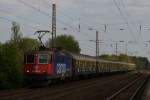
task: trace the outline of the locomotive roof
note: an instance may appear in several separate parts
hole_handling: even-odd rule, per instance
[[[29,52],[24,53],[27,54],[43,54],[48,53],[52,53],[52,51],[31,51]]]

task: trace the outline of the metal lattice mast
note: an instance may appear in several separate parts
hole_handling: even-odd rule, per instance
[[[99,71],[98,70],[98,63],[99,51],[99,41],[98,34],[99,34],[97,30],[96,32],[96,71]],[[96,73],[97,73],[98,72],[96,72]]]
[[[97,30],[96,32],[96,57],[100,56],[99,55],[99,41],[98,34],[99,34]]]
[[[54,41],[56,38],[56,4],[52,4],[52,49],[54,46]]]

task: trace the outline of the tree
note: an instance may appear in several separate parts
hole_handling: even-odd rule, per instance
[[[136,65],[137,65],[137,69],[144,69],[148,67],[149,63],[148,59],[145,57],[134,57],[134,59],[133,59]]]
[[[16,22],[12,22],[12,26],[11,29],[12,33],[11,40],[16,43],[18,43],[20,40],[22,36],[20,29],[20,25]]]
[[[75,40],[73,36],[69,35],[59,35],[61,36],[57,36],[57,37],[54,41],[55,48],[56,47],[61,47],[68,51],[72,52],[73,53],[78,53],[79,54],[81,50],[79,46],[79,44],[77,40]],[[50,40],[49,44],[51,45],[52,41]]]
[[[2,43],[0,43],[0,56],[2,53]]]
[[[12,88],[15,87],[22,86],[23,72],[22,74],[23,62],[24,52],[26,52],[34,49],[39,46],[39,42],[37,40],[30,38],[21,38],[17,44],[17,46],[15,42],[12,42],[10,41],[4,44],[0,44],[0,89]]]
[[[22,78],[22,70],[21,72],[22,68],[22,64],[20,61],[19,63],[21,55],[19,51],[18,53],[18,49],[16,45],[15,44],[5,43],[6,44],[2,45],[1,49],[2,49],[1,53],[3,54],[1,55],[0,56],[0,89],[9,88],[21,86]]]
[[[22,53],[24,53],[28,51],[33,50],[36,48],[38,48],[40,44],[36,39],[29,38],[25,37],[27,38],[22,38],[19,44],[19,50],[23,52]],[[22,55],[23,55],[24,54],[22,54]]]

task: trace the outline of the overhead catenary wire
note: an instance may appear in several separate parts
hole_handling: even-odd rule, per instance
[[[136,37],[135,36],[132,31],[132,29],[131,29],[127,19],[125,18],[123,13],[122,13],[121,9],[118,4],[116,0],[113,0],[113,1],[119,12],[123,19],[127,25],[131,35],[132,35],[135,41],[137,41]]]
[[[126,14],[127,17],[131,17],[130,16],[129,12],[128,12],[124,2],[124,0],[119,0],[120,2],[121,5],[122,3],[122,8],[123,8],[125,13],[123,14]],[[136,27],[134,24],[134,22],[133,24],[131,20],[130,23],[134,26],[135,26],[135,28],[139,34],[138,30],[139,31]]]
[[[51,17],[50,14],[46,13],[48,12],[43,11],[40,9],[36,7],[31,4],[29,4],[22,0],[16,0],[18,1],[24,5],[37,11],[42,14],[43,14],[48,17]],[[75,31],[74,26],[73,28],[70,24],[69,26],[68,23],[62,22],[59,18],[58,20],[61,24],[66,25],[71,28],[72,28],[72,30],[76,33],[77,33],[78,29],[76,29],[77,31]],[[79,35],[84,35],[82,36],[87,37],[87,35],[81,34]],[[89,37],[88,36],[88,38],[89,38]]]
[[[43,11],[40,9],[36,7],[35,7],[31,4],[24,2],[26,1],[20,0],[16,0],[18,1],[21,3],[25,4],[24,5],[29,7],[41,13],[42,11],[42,14],[47,15],[45,16],[51,17],[50,14],[49,14],[44,11]],[[75,28],[70,25],[67,25],[69,24],[61,21],[61,25],[62,24],[66,26],[66,25],[70,27],[72,29],[77,31],[79,30]],[[58,21],[60,22],[59,18]],[[89,36],[88,33],[87,35]],[[20,2],[20,1],[21,1],[22,2]],[[67,16],[66,15],[66,17],[67,17]],[[72,18],[71,17],[71,19],[72,19]],[[86,35],[85,34],[85,36],[86,36]]]
[[[39,9],[39,10],[35,7],[31,5],[30,6],[31,8],[36,10],[40,11],[40,14],[42,10]],[[23,19],[24,19],[22,16],[17,16],[19,15],[15,16],[16,17]],[[8,20],[12,22],[13,21],[15,20],[13,20],[7,19]],[[49,15],[45,13],[46,17],[47,16]],[[30,26],[31,29],[31,25],[28,25],[26,26]],[[36,28],[34,27],[34,29],[38,29]],[[43,12],[42,14],[44,14]],[[85,36],[84,34],[83,36]],[[28,6],[29,6],[29,5],[28,4]],[[26,20],[27,19],[25,19],[25,20]],[[33,26],[32,25],[32,27],[33,27]],[[89,47],[89,46],[88,45],[88,47]],[[5,19],[5,20],[6,20],[6,19]]]
[[[72,17],[65,14],[61,12],[60,12],[62,15],[66,17],[72,21],[74,21],[76,20]],[[49,6],[51,8],[53,6],[49,5],[50,2],[43,0],[41,1],[45,2],[43,3]],[[78,18],[77,15],[76,18]]]
[[[142,26],[141,23],[140,24],[138,24],[138,26],[135,26],[135,24],[134,23],[131,24],[134,26],[138,34],[140,34],[138,35],[138,39],[141,39],[143,43],[144,42],[143,35],[142,35]],[[121,3],[123,8],[124,8],[124,10],[127,16],[130,17],[130,14],[128,12],[125,5],[124,0],[120,0]],[[147,49],[145,47],[143,48],[142,46],[142,49],[144,49],[145,52],[148,52]],[[139,44],[141,48],[141,45]],[[137,27],[139,27],[137,28]],[[144,48],[145,48],[145,49]]]
[[[104,24],[105,25],[104,28],[105,26],[104,32],[106,32],[106,25]],[[70,17],[68,18],[73,21],[73,18]],[[69,16],[66,16],[64,13],[63,15],[67,17]],[[49,6],[51,7],[50,4]],[[48,4],[47,2],[46,4]],[[71,14],[70,13],[70,15],[71,15]],[[85,24],[85,23],[84,22],[84,24]],[[79,25],[80,25],[80,24],[79,23]]]
[[[138,24],[138,29],[137,26],[134,25],[134,22],[133,24],[131,20],[132,25],[135,26],[136,31],[139,33],[139,37],[142,38],[143,41],[143,36],[142,36],[141,31],[142,27],[141,29],[141,24],[142,23]],[[130,15],[127,10],[125,5],[124,0],[120,0],[121,5],[122,3],[122,7],[123,7],[125,12],[128,17],[130,17]]]
[[[0,20],[1,19],[5,20],[9,22],[15,22],[13,21],[17,22],[17,21],[12,19],[0,16]],[[33,29],[38,30],[38,28],[28,24],[22,23],[24,25],[30,28],[32,27]]]
[[[68,12],[70,13],[68,14],[65,14],[66,10],[62,8],[59,10],[62,10],[58,12],[63,16],[63,18],[70,20],[72,22],[79,21],[77,20],[82,18],[80,18],[81,16],[82,15],[79,16],[74,15],[74,14],[70,14],[72,12]],[[80,31],[78,30],[82,29],[83,29],[82,24],[85,28],[85,26],[89,27],[84,30],[89,30],[87,29],[92,27],[90,23],[84,22],[81,24],[82,23],[78,23],[76,30]],[[41,0],[45,3],[44,4],[48,5],[46,4],[49,4],[49,2],[44,0]],[[98,28],[97,30],[100,30],[105,32],[105,29]],[[98,24],[104,26],[107,24]],[[47,6],[52,7],[51,5],[50,5]],[[74,17],[72,16],[69,15],[73,15],[75,16]],[[65,12],[64,13],[64,11],[65,11]],[[80,29],[79,28],[80,26]]]
[[[49,18],[49,14],[45,12],[40,9],[35,7],[30,4],[29,4],[22,0],[16,0],[19,2],[26,6],[27,6],[39,12],[39,13],[43,13],[41,14],[48,16]]]
[[[147,50],[142,47],[141,46],[133,33],[132,29],[131,29],[127,19],[125,17],[123,13],[116,0],[113,0],[113,1],[119,12],[123,19],[126,23],[130,32],[130,33],[133,37],[134,39],[140,47],[142,49],[146,52]],[[126,9],[123,1],[120,1],[124,8],[125,8],[125,12],[127,15],[128,17],[129,15],[129,14]],[[139,33],[141,37],[139,38],[142,38],[142,41],[143,41],[143,37],[141,35],[141,33],[137,32]]]
[[[42,10],[42,7],[40,8],[40,5],[39,8],[38,7],[34,6],[34,4],[31,3],[31,6],[35,7],[35,8],[39,9],[39,11],[43,11],[48,14],[46,16],[48,16],[49,18],[50,14],[47,13],[47,12],[44,11],[44,10]],[[75,21],[76,19],[72,18],[72,16],[70,16],[71,14],[69,15],[69,17],[67,17],[67,15],[65,15],[64,13],[63,14],[65,15],[65,18],[67,18],[73,21],[74,20]],[[71,26],[72,28],[71,29],[74,29],[70,31],[73,31],[75,33],[79,34],[76,30],[78,29],[74,27],[72,27],[71,25],[68,25]],[[83,34],[80,34],[81,35],[85,36],[85,37],[91,38],[86,35]],[[30,2],[27,1],[26,3],[30,4]],[[21,1],[24,1],[25,2],[25,0],[21,0]],[[64,25],[63,23],[60,24]],[[85,23],[82,23],[82,24],[85,24]],[[65,24],[65,26],[68,26]],[[32,8],[33,10],[34,8]],[[130,23],[128,22],[128,24]],[[43,14],[40,12],[40,13]],[[65,20],[62,20],[65,21]],[[85,33],[88,34],[88,33]],[[78,17],[78,18],[80,18]],[[17,0],[18,1],[18,0]],[[20,1],[20,0],[19,1]],[[71,18],[70,18],[71,17]],[[72,18],[72,19],[71,18]],[[127,20],[128,21],[128,20]],[[68,23],[67,23],[68,24]],[[70,24],[70,23],[69,23]],[[91,31],[92,32],[92,31]],[[95,35],[95,34],[94,35]]]
[[[28,4],[28,3],[26,3],[25,1],[22,0],[16,0],[19,1],[21,3],[23,3],[23,5],[27,6],[28,7],[32,8],[33,9],[37,11],[38,11],[39,13],[41,12],[43,12],[43,13],[41,13],[41,14],[45,13],[46,16],[51,17],[51,15],[44,11],[42,11],[41,9],[38,8],[33,6],[32,4]],[[58,18],[58,21],[62,24],[66,26],[66,25],[69,27],[73,30],[73,32],[75,32],[76,34],[78,33],[78,29],[73,27],[67,23],[66,22],[62,21]],[[84,37],[90,36],[87,34],[88,35],[80,34],[80,35],[83,35]],[[39,12],[39,11],[41,11]],[[21,1],[21,2],[20,1]]]
[[[48,17],[51,18],[51,15],[47,13],[44,11],[43,11],[40,9],[30,4],[25,2],[26,1],[20,0],[16,0],[19,2],[28,7],[33,9],[42,14],[43,14]],[[73,30],[74,28],[73,27],[62,21],[58,19],[61,23],[61,24],[66,25],[72,28]]]
[[[125,12],[127,17],[130,17],[130,15],[127,10],[125,5],[124,0],[120,0],[121,5],[122,3],[122,8],[124,8],[124,12]],[[143,41],[143,37],[141,33],[142,32],[138,32],[140,31],[139,28],[140,27],[139,25],[137,29],[137,25],[136,27],[135,25],[131,20],[130,22],[135,28],[137,32],[138,33],[139,33],[139,37],[142,38]]]
[[[42,27],[47,25],[41,24],[38,22],[36,22],[32,20],[25,17],[24,17],[17,15],[16,15],[11,12],[1,9],[0,8],[0,12],[2,12],[15,17],[21,19],[25,21],[27,21],[31,23],[31,22],[37,25],[38,26],[42,26]],[[47,26],[48,28],[48,25]]]
[[[50,18],[51,18],[51,15],[48,13],[44,11],[43,11],[40,9],[36,7],[31,4],[27,3],[23,0],[16,0],[19,2],[28,7],[33,9],[38,12]],[[59,19],[57,20],[62,24],[66,26],[66,25],[71,28],[76,30],[78,30],[67,23]]]
[[[79,17],[76,16],[76,19],[73,18],[74,18],[68,15],[65,14],[64,12],[60,12],[60,11],[58,13],[59,13],[64,16],[63,17],[64,19],[69,19],[71,22],[74,22],[78,20],[78,18],[80,19]],[[69,26],[71,29],[76,30],[76,34],[77,32],[80,32],[82,26],[81,26],[81,23],[79,22],[76,28],[74,28],[72,26],[69,25]],[[44,2],[44,4],[46,4],[47,5],[48,4],[49,7],[51,8],[52,6],[49,4],[51,2],[45,1],[45,0],[42,0]],[[67,24],[69,23],[66,24],[64,24],[68,26]],[[87,36],[90,36],[87,34]],[[65,28],[66,30],[67,28]],[[61,8],[62,9],[62,8]],[[70,14],[71,15],[71,14]],[[74,31],[75,32],[75,31]]]

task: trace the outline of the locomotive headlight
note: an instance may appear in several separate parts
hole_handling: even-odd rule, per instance
[[[28,72],[29,72],[29,70],[25,71]]]

